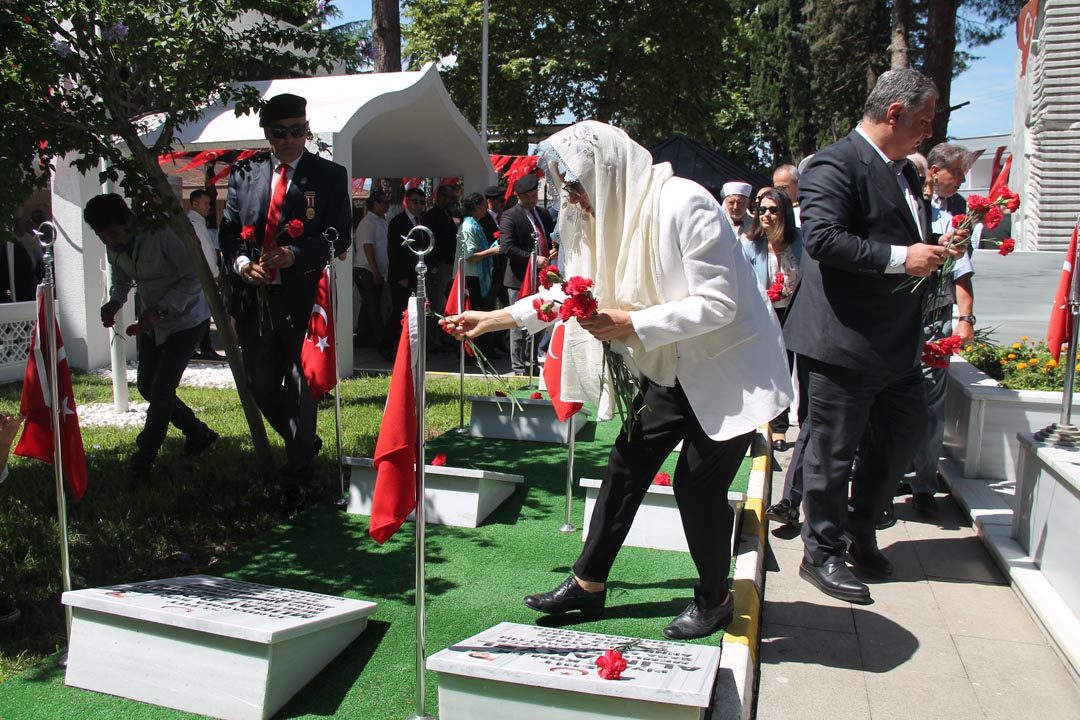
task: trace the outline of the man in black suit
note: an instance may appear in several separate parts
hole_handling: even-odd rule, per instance
[[[400,321],[406,309],[409,297],[416,292],[417,286],[416,266],[418,257],[403,243],[403,239],[419,223],[425,207],[425,194],[421,188],[409,188],[405,194],[405,209],[393,217],[388,223],[388,253],[389,261],[388,280],[390,289],[392,308],[390,321],[385,333],[382,351],[383,356],[391,360],[396,353],[401,329]],[[420,249],[426,241],[426,236],[415,236]]]
[[[510,304],[520,299],[520,292],[532,252],[539,242],[536,272],[547,266],[557,253],[557,249],[552,242],[551,235],[555,228],[555,223],[546,209],[538,207],[538,178],[536,174],[528,174],[515,182],[514,189],[518,199],[517,205],[503,212],[500,225],[500,240],[501,254],[507,257],[507,266],[503,278],[503,284],[507,288]],[[514,327],[510,332],[511,368],[516,375],[524,375],[528,370],[527,336],[524,330]]]
[[[301,368],[301,352],[319,281],[331,253],[323,232],[332,227],[338,231],[337,253],[347,250],[351,237],[351,211],[348,174],[344,167],[305,151],[308,133],[305,98],[285,93],[269,99],[260,113],[260,125],[271,148],[233,165],[219,237],[233,292],[231,306],[251,390],[264,416],[285,442],[286,462],[279,472],[283,507],[290,510],[303,504],[307,493],[304,487],[312,478],[316,439],[316,407]]]
[[[801,279],[785,324],[785,341],[804,366],[809,388],[809,406],[803,459],[805,520],[802,531],[805,549],[800,575],[829,595],[855,603],[871,603],[869,589],[845,566],[845,531],[851,539],[849,554],[856,568],[881,578],[891,575],[892,564],[877,548],[874,520],[887,503],[924,433],[926,408],[919,362],[923,343],[921,314],[926,282],[916,289],[901,287],[910,276],[927,277],[955,252],[939,244],[931,244],[921,180],[907,158],[930,133],[938,93],[930,80],[914,70],[884,72],[866,101],[863,120],[848,136],[816,154],[804,174],[799,192],[805,248]],[[847,510],[847,483],[854,453],[866,431],[861,460],[852,490],[851,511]]]

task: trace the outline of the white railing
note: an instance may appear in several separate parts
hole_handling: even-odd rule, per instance
[[[0,304],[0,382],[21,381],[24,376],[34,323],[36,303],[32,301]]]

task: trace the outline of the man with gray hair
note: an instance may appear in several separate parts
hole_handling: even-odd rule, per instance
[[[784,338],[804,369],[809,391],[809,413],[801,433],[804,491],[804,555],[799,574],[828,595],[853,603],[871,603],[870,590],[845,565],[845,554],[865,574],[888,578],[893,566],[877,547],[874,522],[889,501],[926,430],[926,407],[920,368],[922,344],[922,304],[928,282],[912,288],[907,279],[927,277],[957,251],[932,243],[921,180],[906,158],[931,132],[938,92],[928,78],[910,69],[884,72],[866,101],[862,122],[847,136],[816,154],[802,177],[800,193],[805,248],[801,280],[788,311]],[[848,477],[860,438],[864,452],[853,484],[850,513],[848,509]]]
[[[795,215],[796,226],[801,226],[800,207],[798,200],[799,184],[801,175],[797,167],[790,164],[786,164],[778,167],[774,170],[773,177],[773,187],[786,193],[791,200]]]

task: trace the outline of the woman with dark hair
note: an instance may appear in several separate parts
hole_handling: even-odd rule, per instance
[[[760,285],[767,293],[782,326],[799,276],[799,266],[802,256],[802,239],[800,229],[796,226],[792,203],[785,192],[771,188],[760,192],[751,228],[746,237],[741,241]],[[790,426],[788,409],[770,423],[771,442],[774,449],[781,451],[787,449],[786,432]],[[787,352],[789,367],[793,366],[793,353]]]
[[[490,245],[486,234],[478,222],[487,212],[487,202],[481,193],[471,193],[465,197],[462,204],[463,218],[458,230],[458,240],[454,267],[457,267],[458,258],[464,253],[464,275],[471,308],[484,311],[494,309],[495,294],[493,290],[493,260],[500,250],[499,244]],[[481,338],[481,349],[488,355],[497,354],[489,338]]]

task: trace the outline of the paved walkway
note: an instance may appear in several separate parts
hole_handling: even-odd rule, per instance
[[[1004,578],[958,506],[946,494],[939,494],[940,513],[931,520],[915,513],[908,498],[897,498],[898,524],[878,534],[881,549],[896,565],[893,580],[886,582],[868,580],[875,603],[860,607],[827,597],[797,575],[803,544],[795,531],[769,523],[756,719],[761,720],[932,720],[1001,719],[1076,720],[1080,717],[1080,687]],[[784,473],[776,472],[773,479],[773,498],[781,497]],[[791,451],[777,455],[785,470]]]

